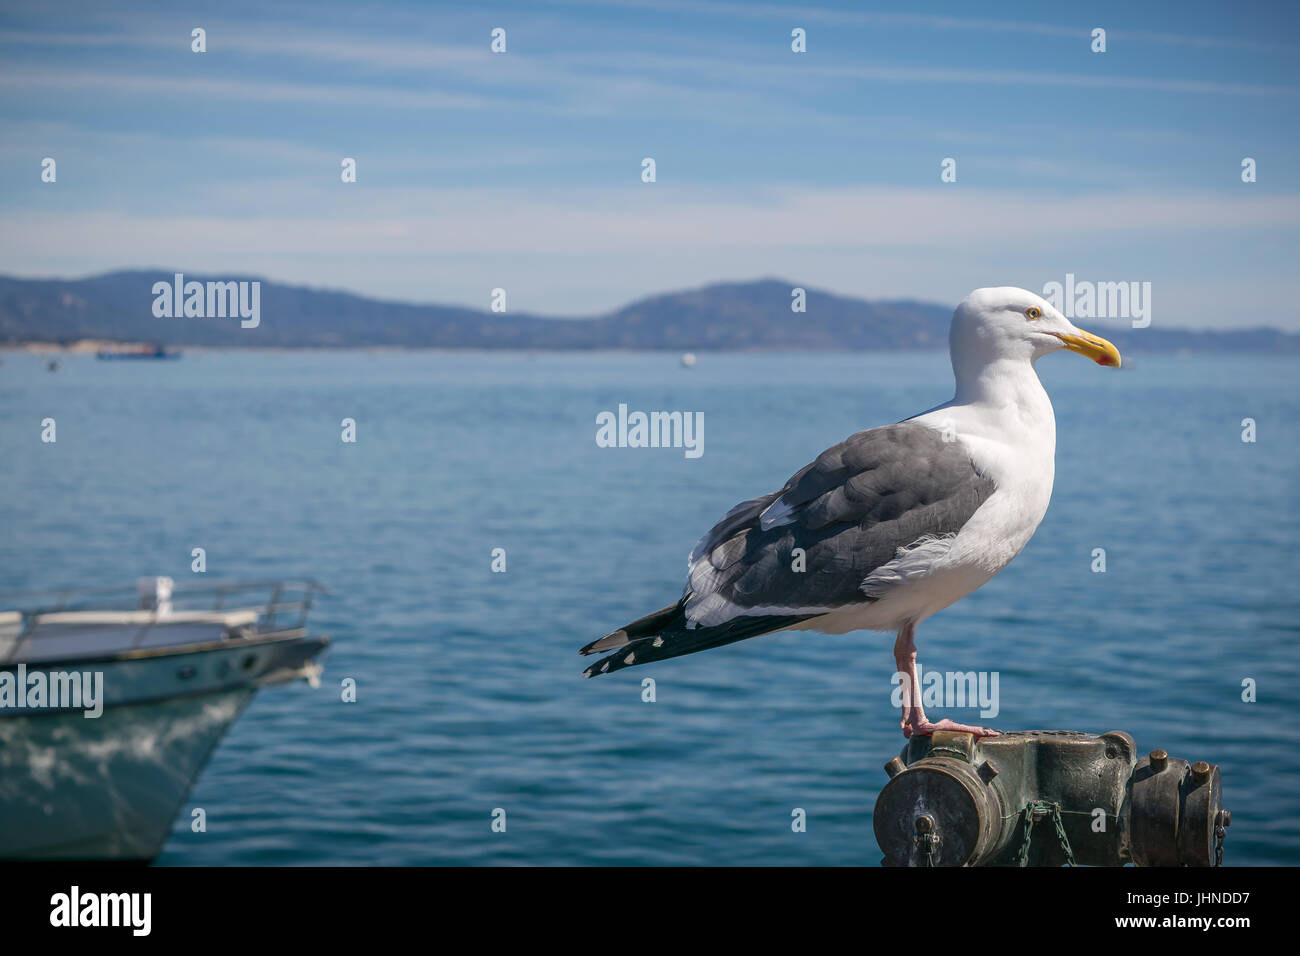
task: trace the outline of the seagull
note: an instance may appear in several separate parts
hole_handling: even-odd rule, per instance
[[[901,728],[905,738],[946,730],[996,737],[997,730],[927,718],[921,703],[915,638],[918,624],[989,582],[1025,546],[1046,513],[1054,481],[1055,421],[1051,402],[1034,369],[1038,358],[1063,348],[1118,369],[1122,358],[1113,343],[1076,327],[1044,298],[1016,287],[975,289],[955,310],[948,339],[956,389],[952,400],[899,423],[863,430],[823,452],[775,492],[737,504],[703,536],[688,556],[688,582],[680,600],[583,647],[580,654],[610,653],[583,671],[591,677],[790,629],[836,635],[858,630],[895,631],[894,657],[903,693]]]

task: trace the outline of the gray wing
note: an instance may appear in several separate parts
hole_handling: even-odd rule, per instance
[[[716,626],[742,615],[763,613],[816,614],[872,600],[862,587],[866,577],[922,538],[955,534],[995,489],[992,481],[978,472],[960,441],[945,441],[942,433],[923,425],[905,422],[860,432],[831,448],[791,478],[780,492],[750,500],[735,507],[701,539],[691,555],[685,610],[690,626]],[[796,548],[804,550],[804,571],[794,570]]]

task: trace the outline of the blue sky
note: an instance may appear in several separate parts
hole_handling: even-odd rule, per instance
[[[0,273],[74,277],[127,266],[260,276],[402,300],[487,306],[491,288],[507,288],[511,310],[589,315],[649,294],[717,281],[775,276],[845,294],[954,302],[975,286],[1010,284],[1037,290],[1072,273],[1082,281],[1151,281],[1153,323],[1165,326],[1271,325],[1299,329],[1300,188],[1297,183],[1300,20],[1297,3],[927,4],[684,2],[419,3],[7,4],[0,16]],[[357,159],[358,183],[340,183],[341,158]],[[40,182],[40,160],[57,159],[57,184]],[[489,52],[492,28],[507,30],[507,53]],[[1092,28],[1107,29],[1107,53],[1090,52]],[[190,30],[207,30],[207,53],[190,52]],[[944,157],[957,160],[957,183],[939,182]],[[806,29],[808,53],[790,51],[792,28]],[[656,159],[657,183],[641,183],[642,157]],[[1255,158],[1259,181],[1242,184],[1240,162]]]

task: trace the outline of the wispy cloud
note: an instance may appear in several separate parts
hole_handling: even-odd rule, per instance
[[[787,275],[845,293],[946,298],[992,281],[1030,283],[1069,271],[1161,281],[1168,301],[1222,273],[1224,294],[1185,296],[1185,322],[1222,319],[1230,283],[1258,300],[1287,282],[1300,240],[1300,208],[1284,173],[1300,143],[1295,18],[1190,17],[1173,3],[1135,6],[1097,25],[1045,8],[1026,18],[974,16],[957,0],[901,12],[729,0],[521,3],[427,9],[378,0],[373,7],[291,2],[266,9],[236,0],[201,15],[146,0],[141,8],[86,3],[57,18],[41,5],[10,5],[0,23],[1,270],[33,273],[84,272],[146,264],[245,271],[411,299],[479,303],[484,287],[510,285],[513,302],[556,313],[607,309],[639,293],[722,278]],[[1107,26],[1112,53],[1091,55],[1087,35],[1094,25]],[[190,20],[208,29],[209,53],[189,53]],[[489,52],[490,28],[509,28],[509,53]],[[957,157],[960,182],[939,183],[941,158]],[[809,28],[809,53],[789,50],[790,28]],[[359,182],[339,182],[341,157],[358,158]],[[57,156],[58,184],[40,182],[39,161]],[[1259,182],[1241,182],[1240,161],[1258,159]],[[658,182],[640,182],[642,158],[658,160]]]
[[[1227,236],[1293,229],[1300,216],[1300,195],[1233,199],[1211,194],[1115,193],[1068,199],[983,190],[814,189],[788,187],[766,190],[758,202],[751,196],[721,196],[682,188],[651,197],[639,190],[565,191],[543,198],[529,190],[371,190],[363,206],[329,204],[322,193],[304,191],[296,213],[283,208],[265,217],[20,214],[0,242],[0,257],[29,269],[60,257],[79,262],[98,261],[102,269],[152,262],[202,269],[221,267],[256,273],[281,263],[277,277],[328,285],[364,264],[421,262],[456,274],[420,293],[417,281],[393,286],[391,276],[358,283],[363,290],[395,297],[480,303],[487,289],[512,282],[522,261],[546,276],[547,291],[517,297],[521,307],[557,312],[610,308],[629,298],[631,288],[605,286],[574,296],[588,282],[592,262],[618,259],[626,272],[644,271],[639,263],[656,262],[655,282],[661,289],[716,277],[698,274],[701,260],[750,264],[740,275],[805,275],[820,257],[843,263],[913,258],[912,278],[891,288],[857,275],[818,278],[827,287],[845,292],[932,297],[960,293],[933,275],[936,261],[1005,260],[999,271],[1031,270],[1034,261],[1055,258],[1060,272],[1098,257],[1093,251],[1082,257],[1067,250],[1084,243],[1125,249],[1129,271],[1147,276],[1157,267],[1130,252],[1174,234]],[[961,276],[959,286],[979,279]]]
[[[187,76],[131,74],[85,70],[32,70],[9,68],[0,73],[0,82],[13,91],[60,90],[80,94],[87,90],[147,96],[152,98],[207,97],[233,101],[307,103],[326,105],[380,106],[399,109],[469,110],[489,108],[494,105],[492,100],[481,96],[438,90],[416,90],[354,84],[293,83]]]
[[[813,23],[835,26],[900,27],[920,29],[1032,35],[1076,40],[1088,36],[1092,28],[1101,25],[1094,21],[1071,26],[1027,20],[964,17],[760,3],[730,3],[711,0],[566,0],[570,3],[590,5],[616,5],[628,8],[670,13],[778,20],[788,24]],[[1139,42],[1198,47],[1216,47],[1247,50],[1284,49],[1284,45],[1223,35],[1174,33],[1120,28],[1113,31],[1115,37]]]

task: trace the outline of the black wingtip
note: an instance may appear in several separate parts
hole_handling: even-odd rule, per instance
[[[601,674],[607,673],[610,669],[610,658],[606,658],[592,664],[582,672],[583,676],[590,679]]]
[[[620,629],[590,643],[579,650],[580,655],[586,656],[595,653],[616,649],[629,643],[629,636],[626,629]]]
[[[584,656],[592,654],[613,651],[642,639],[679,626],[684,622],[684,607],[688,597],[684,596],[675,603],[645,616],[581,648],[579,653]]]

